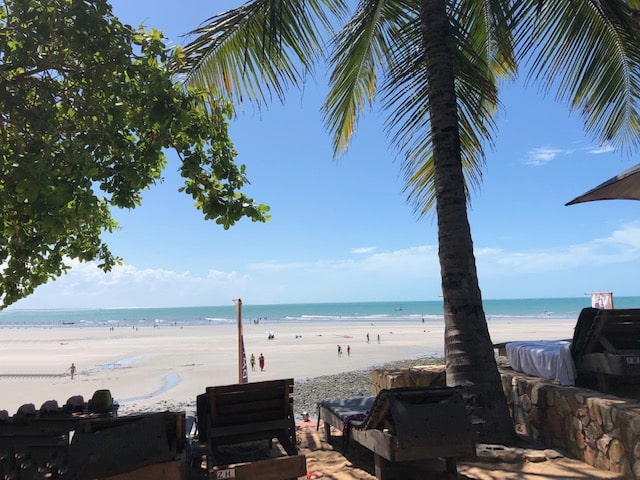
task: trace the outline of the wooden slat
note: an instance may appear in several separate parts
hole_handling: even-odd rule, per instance
[[[282,380],[275,380],[242,384],[227,385],[221,386],[207,387],[207,392],[211,391],[215,391],[218,396],[223,397],[226,395],[248,396],[255,395],[253,396],[260,395],[260,391],[267,394],[281,388],[287,388],[290,394],[293,392],[293,379],[286,379]]]
[[[285,405],[280,397],[274,399],[238,402],[230,404],[221,404],[216,397],[215,399],[217,411],[222,415],[231,415],[238,414],[240,415],[254,411],[282,411]]]
[[[270,440],[278,438],[289,455],[296,455],[295,438],[295,428],[292,411],[292,397],[293,379],[271,381],[213,387],[207,387],[206,392],[209,410],[202,415],[207,418],[205,431],[210,455],[215,456],[217,445],[239,443],[256,440]]]
[[[623,310],[604,310],[598,314],[599,323],[594,333],[594,335],[603,347],[605,352],[613,352],[617,350],[628,350],[640,347],[640,309],[625,309]],[[605,337],[604,343],[601,337]],[[596,350],[588,350],[587,352],[592,351]]]
[[[103,478],[102,480],[184,480],[187,478],[186,471],[186,462],[181,460],[165,462],[150,465],[128,472]]]
[[[80,420],[76,417],[67,416],[69,417],[50,418],[52,417],[35,417],[31,419],[25,419],[25,423],[15,422],[4,422],[0,423],[0,436],[23,435],[55,435],[66,434],[71,431],[76,429]]]
[[[252,424],[243,424],[237,425],[219,426],[212,429],[211,437],[216,438],[234,435],[239,435],[244,433],[249,434],[254,433],[257,431],[276,431],[288,428],[289,426],[289,419],[282,419],[280,420],[274,420],[262,422],[258,425]]]
[[[294,456],[283,457],[246,463],[216,466],[210,469],[209,476],[209,480],[214,480],[226,478],[232,478],[236,480],[280,480],[288,478],[297,478],[306,475],[306,459],[304,455],[292,455]]]

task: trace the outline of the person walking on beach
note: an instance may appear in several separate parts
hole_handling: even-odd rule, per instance
[[[342,353],[342,349],[341,345],[337,345],[337,352],[339,357],[341,357]]]
[[[380,344],[380,336],[378,333],[377,338],[377,343]]]
[[[369,343],[370,340],[369,333],[366,334],[367,343]]]
[[[255,357],[253,353],[252,353],[250,357],[250,363],[252,371],[255,371]]]
[[[347,355],[350,356],[351,349],[349,344],[347,347]]]
[[[260,370],[263,371],[264,369],[265,363],[265,359],[262,353],[259,356],[259,362]]]
[[[72,380],[74,379],[74,376],[76,372],[76,367],[74,363],[72,362],[71,366],[67,369],[70,371],[70,375]]]

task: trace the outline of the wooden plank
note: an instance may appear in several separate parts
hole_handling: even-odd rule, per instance
[[[473,456],[475,453],[475,444],[471,450],[468,442],[460,442],[457,444],[450,444],[432,445],[426,446],[418,443],[401,448],[397,442],[397,438],[387,432],[373,429],[371,430],[361,430],[352,429],[350,433],[351,438],[366,448],[390,462],[398,462],[422,460],[441,458],[449,458],[465,456]]]
[[[243,417],[232,417],[233,422],[228,420],[214,422],[213,419],[210,423],[211,428],[222,428],[237,425],[247,425],[265,423],[282,420],[286,420],[288,416],[282,414],[278,415],[262,415],[255,413],[257,414],[248,414]]]
[[[300,477],[306,475],[306,457],[303,455],[290,456],[244,463],[228,465],[220,465],[212,467],[209,472],[209,480],[233,479],[238,480],[281,480]]]
[[[165,418],[162,413],[145,415],[136,421],[122,424],[117,422],[115,427],[86,432],[76,431],[69,447],[69,472],[72,477],[85,478],[99,478],[126,472],[148,465],[173,460],[176,454],[171,449],[166,430]],[[86,461],[90,458],[91,462]]]
[[[15,422],[4,422],[0,423],[0,436],[20,435],[25,436],[31,435],[35,436],[50,435],[58,435],[67,434],[77,428],[80,420],[75,417],[55,418],[42,418],[36,417],[31,419],[25,419],[25,423]]]
[[[227,408],[216,408],[216,417],[212,419],[212,425],[227,425],[237,423],[248,423],[258,421],[264,421],[286,417],[288,408],[285,408],[280,401],[273,403],[258,402],[250,404],[246,403],[237,405],[231,409]]]
[[[210,440],[217,445],[230,445],[250,442],[259,441],[264,441],[266,440],[271,441],[275,438],[283,436],[283,432],[281,430],[277,431],[267,431],[245,432],[234,435],[229,435],[222,437],[211,437]]]
[[[614,346],[607,338],[604,334],[602,334],[599,339],[600,344],[604,347],[605,351],[613,353],[615,353],[616,349]]]
[[[587,354],[595,351],[596,345],[598,345],[600,336],[605,327],[607,321],[607,317],[605,313],[608,310],[602,310],[597,313],[587,339],[585,345],[583,353]]]
[[[128,472],[107,477],[103,477],[99,480],[185,480],[187,476],[186,473],[186,462],[181,460],[172,461],[153,464]]]
[[[233,406],[238,404],[253,403],[257,403],[263,401],[275,401],[281,404],[282,400],[282,394],[287,391],[281,387],[277,387],[269,390],[262,390],[246,392],[237,392],[233,394],[220,394],[215,389],[208,392],[209,395],[214,397],[217,404],[221,406]]]
[[[293,392],[293,379],[285,379],[281,380],[275,380],[242,384],[225,385],[221,386],[207,387],[206,391],[209,393],[210,391],[215,392],[216,395],[223,398],[227,396],[231,397],[236,396],[235,398],[242,398],[243,396],[252,397],[263,395],[270,395],[269,392],[278,391],[282,389],[288,390],[289,394]]]
[[[209,433],[210,437],[217,438],[234,435],[240,435],[246,433],[253,433],[261,431],[277,431],[289,428],[290,424],[289,419],[283,419],[279,420],[275,420],[271,421],[237,425],[220,426],[212,427]]]
[[[325,439],[329,444],[331,441],[331,427],[341,431],[343,430],[343,423],[340,417],[335,414],[329,409],[321,405],[319,412],[319,420],[321,419],[324,421]]]
[[[398,460],[396,455],[395,440],[388,432],[375,429],[363,430],[352,429],[349,433],[350,438],[357,442],[369,450],[391,462]]]
[[[640,364],[634,363],[627,363],[626,355],[612,355],[604,353],[593,353],[588,355],[584,355],[581,359],[579,370],[584,372],[601,373],[619,376],[635,376],[640,375]]]
[[[219,401],[221,399],[216,397],[216,405],[219,412],[227,415],[238,414],[242,414],[253,411],[266,410],[282,410],[284,404],[286,405],[282,400],[280,393],[276,397],[268,399],[254,399],[234,402],[226,404]]]
[[[252,439],[256,439],[255,431],[265,431],[264,438],[282,437],[292,421],[290,390],[293,386],[293,379],[289,379],[207,388],[209,403],[208,422],[205,430],[207,437],[221,441],[226,436],[233,436],[236,441],[241,441],[241,435],[246,434]],[[276,435],[267,432],[280,427],[283,431]]]
[[[278,380],[207,388],[206,393],[208,398],[209,410],[207,417],[206,435],[209,440],[210,450],[215,448],[215,444],[230,443],[239,443],[250,440],[279,438],[287,443],[286,439],[294,436],[294,426],[291,408],[291,400],[290,393],[293,387],[293,379]],[[295,453],[295,449],[287,445],[287,451]]]
[[[617,310],[604,310],[601,314],[604,320],[603,330],[601,333],[602,336],[606,335],[614,348],[610,348],[603,344],[605,351],[611,352],[616,350],[637,348],[640,343],[640,309],[619,309]]]

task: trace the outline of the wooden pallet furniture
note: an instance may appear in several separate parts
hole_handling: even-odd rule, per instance
[[[447,472],[455,475],[457,471],[456,458],[475,456],[475,435],[462,398],[455,389],[447,387],[408,387],[380,391],[376,397],[356,397],[348,399],[327,400],[320,402],[318,422],[323,421],[327,441],[331,442],[331,427],[342,432],[344,445],[353,440],[374,453],[376,478],[383,480],[394,475],[395,468],[403,463],[441,458],[445,460]]]
[[[609,393],[611,380],[617,377],[627,379],[640,377],[640,309],[606,309],[584,308],[580,314],[574,332],[571,349],[577,372],[579,376],[596,376],[598,389],[605,393]]]
[[[295,478],[306,474],[306,464],[304,455],[298,455],[296,444],[295,423],[293,412],[293,379],[280,379],[268,381],[208,387],[205,393],[198,396],[197,401],[198,432],[199,442],[207,442],[207,464],[211,478],[231,478],[223,475],[231,475],[238,480],[245,478],[262,479]],[[255,462],[237,462],[232,465],[224,463],[220,454],[220,447],[264,440],[271,442],[277,440],[286,453],[285,457],[263,461],[258,477],[250,464]],[[277,464],[275,471],[268,474],[270,464]]]
[[[13,419],[0,422],[0,474],[13,478],[52,478],[80,480],[98,479],[105,480],[186,480],[186,465],[185,412],[162,412],[118,417],[108,414],[69,413],[62,411],[56,413],[37,412],[29,415],[18,415]]]
[[[105,416],[87,416],[81,419],[69,446],[68,475],[75,480],[106,479],[171,480],[186,480],[186,464],[185,412],[158,412],[117,417]]]
[[[68,462],[68,449],[71,432],[77,428],[79,421],[76,417],[66,413],[57,413],[49,415],[38,412],[33,414],[19,415],[9,420],[0,421],[0,473],[8,478],[13,474],[18,478],[29,478],[39,471],[53,476],[64,470]]]

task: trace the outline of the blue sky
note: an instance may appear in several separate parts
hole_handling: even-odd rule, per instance
[[[114,213],[122,229],[105,237],[113,252],[124,259],[124,265],[107,275],[90,264],[76,264],[69,274],[38,289],[32,296],[15,304],[12,308],[134,307],[157,306],[229,305],[236,296],[251,304],[369,301],[436,300],[441,293],[435,216],[418,219],[405,199],[400,165],[383,134],[383,116],[374,109],[361,122],[348,152],[337,160],[332,157],[331,145],[319,112],[327,81],[326,72],[321,71],[304,86],[304,91],[290,90],[286,105],[272,104],[268,110],[239,109],[230,129],[240,163],[246,164],[251,184],[247,190],[257,201],[271,205],[272,220],[266,224],[244,221],[227,231],[204,219],[186,195],[178,192],[177,159],[171,154],[164,182],[145,193],[141,208]],[[591,202],[566,208],[565,202],[637,163],[640,157],[600,146],[585,134],[580,117],[538,93],[537,87],[516,83],[502,88],[496,146],[488,151],[482,187],[473,193],[469,215],[482,294],[485,299],[557,297],[577,297],[594,290],[612,290],[617,296],[638,295],[636,272],[640,270],[640,203],[632,201]],[[180,36],[214,14],[239,4],[196,0],[114,0],[114,13],[125,23],[161,29],[174,45],[185,43]]]

